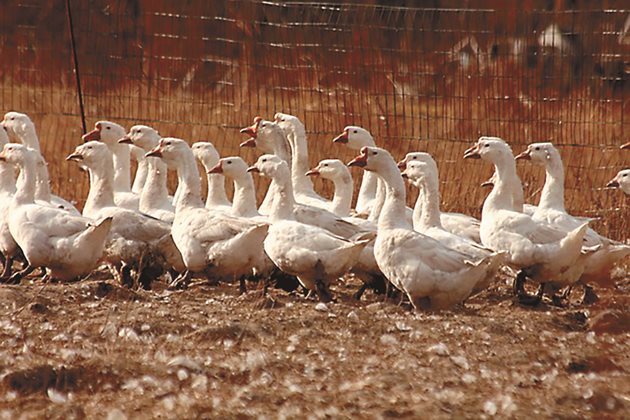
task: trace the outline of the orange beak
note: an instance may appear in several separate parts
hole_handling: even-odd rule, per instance
[[[244,128],[239,131],[242,133],[247,134],[253,138],[254,139],[258,138],[257,137],[258,126],[262,120],[262,117],[258,116],[257,115],[254,119],[254,123],[250,126]]]
[[[101,136],[100,127],[98,127],[93,130],[89,132],[82,136],[82,139],[84,143],[91,141],[99,141],[101,140]]]
[[[75,151],[76,152],[74,152],[66,157],[66,161],[70,161],[72,160],[77,161],[81,161],[85,158],[81,154]]]
[[[406,164],[406,160],[403,159],[397,163],[397,167],[402,171],[406,169],[407,165]]]
[[[630,149],[630,142],[629,142],[625,144],[624,144],[621,146],[619,147],[622,149]]]
[[[305,173],[306,176],[316,176],[320,174],[319,170],[317,167],[310,170]]]
[[[348,138],[348,134],[347,130],[344,130],[343,132],[333,139],[333,143],[338,143],[347,144],[349,139]]]
[[[131,138],[127,135],[118,140],[118,143],[123,144],[133,144]]]
[[[479,152],[479,147],[476,143],[474,146],[466,150],[464,154],[464,159],[479,159],[482,157],[481,156]]]
[[[156,157],[161,158],[162,156],[162,150],[160,146],[160,144],[153,149],[147,153],[146,152],[145,157]]]
[[[219,174],[223,173],[222,165],[222,161],[219,161],[216,165],[207,172],[209,174]]]
[[[368,152],[366,147],[365,147],[361,149],[361,154],[353,159],[349,162],[348,162],[347,166],[351,167],[355,166],[360,167],[364,167],[367,165],[368,161]]]
[[[256,140],[255,138],[251,138],[241,143],[240,144],[239,146],[242,147],[256,147]]]
[[[515,159],[516,160],[531,160],[531,153],[529,149],[529,148],[524,151],[516,156]]]
[[[247,172],[254,173],[260,173],[260,171],[256,166],[252,166],[247,169]]]
[[[619,182],[618,182],[615,177],[614,179],[607,183],[606,187],[609,188],[619,188],[620,186]]]

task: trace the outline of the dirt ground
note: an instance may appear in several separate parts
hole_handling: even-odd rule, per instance
[[[630,277],[620,278],[613,289],[595,288],[601,300],[589,306],[575,304],[562,309],[545,303],[533,308],[514,303],[507,280],[498,282],[493,288],[469,300],[464,307],[442,313],[418,314],[368,291],[361,302],[351,300],[358,283],[352,281],[332,287],[338,302],[325,305],[280,290],[270,289],[270,299],[264,299],[256,288],[239,297],[237,285],[212,286],[198,280],[186,291],[169,291],[159,282],[152,291],[133,291],[116,286],[113,281],[96,279],[70,284],[45,284],[27,280],[20,286],[0,286],[0,418],[186,418],[237,418],[266,417],[293,418],[422,417],[426,418],[533,417],[575,418],[594,417],[622,418],[630,409]]]

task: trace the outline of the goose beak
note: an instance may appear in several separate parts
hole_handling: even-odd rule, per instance
[[[313,168],[305,173],[306,176],[316,176],[320,174],[319,169],[317,168]]]
[[[82,136],[82,139],[84,143],[88,142],[89,141],[100,141],[101,139],[101,135],[100,130],[99,128],[95,128],[95,129]]]
[[[476,143],[475,145],[465,151],[463,158],[466,159],[480,159],[481,157],[480,153],[479,152],[479,147]]]
[[[118,140],[118,143],[123,144],[133,144],[131,138],[127,135]]]
[[[620,149],[630,149],[630,142],[627,142],[629,143],[623,144],[621,147],[620,145]]]
[[[260,171],[256,166],[252,166],[247,169],[247,172],[254,173],[260,173]]]
[[[493,183],[492,179],[488,179],[480,184],[480,187],[493,187],[494,185],[494,181]]]
[[[613,179],[609,182],[607,183],[606,187],[609,188],[619,188],[620,186],[619,182],[615,179]]]
[[[405,170],[407,166],[406,164],[406,160],[403,159],[397,163],[397,167],[402,171],[404,171]]]
[[[0,160],[1,162],[5,162],[7,161],[6,159],[6,155],[4,154],[4,150],[0,152]]]
[[[349,139],[348,138],[348,133],[345,129],[344,131],[333,139],[333,143],[336,143],[347,144]]]
[[[409,179],[409,177],[407,173],[403,171],[401,174],[402,178],[405,179]]]
[[[147,153],[146,152],[145,157],[156,157],[161,158],[162,156],[162,150],[159,145],[158,146]]]
[[[66,157],[66,161],[80,161],[84,160],[84,156],[77,152],[73,152],[73,153],[69,155]]]
[[[222,164],[222,163],[220,160],[214,167],[209,170],[208,170],[207,174],[219,174],[223,173]]]
[[[529,148],[524,151],[516,156],[515,159],[516,160],[531,160],[531,154]]]
[[[367,154],[362,154],[356,157],[349,162],[347,164],[348,167],[352,167],[354,166],[361,167],[365,167],[367,164],[368,159]]]
[[[257,134],[258,128],[259,125],[262,120],[262,117],[258,116],[257,115],[254,119],[254,123],[250,126],[244,128],[240,130],[240,133],[247,134],[253,138],[253,139],[257,138]]]
[[[240,144],[239,146],[242,147],[256,147],[256,139],[253,137],[241,143]]]

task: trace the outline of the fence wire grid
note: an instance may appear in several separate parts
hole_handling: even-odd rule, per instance
[[[377,142],[398,157],[415,150],[430,151],[440,167],[442,209],[478,215],[487,191],[478,186],[493,173],[488,163],[462,161],[463,151],[481,135],[501,136],[519,153],[530,142],[550,140],[561,150],[566,172],[566,205],[571,213],[601,218],[593,227],[620,240],[628,238],[629,201],[620,192],[603,189],[607,181],[626,165],[630,167],[630,154],[617,149],[628,140],[630,75],[630,10],[626,1],[468,1],[465,9],[456,1],[419,1],[335,3],[228,0],[224,2],[149,0],[68,1],[73,16],[76,47],[88,129],[96,120],[108,119],[127,127],[143,123],[157,128],[163,136],[212,141],[223,156],[241,154],[251,163],[257,152],[239,149],[239,128],[249,125],[256,114],[271,119],[277,110],[298,116],[306,124],[311,165],[328,156],[349,160],[354,154],[330,141],[349,123],[370,129]],[[36,124],[49,165],[54,191],[81,203],[87,194],[87,177],[63,158],[80,142],[81,118],[75,82],[65,0],[21,0],[2,6],[6,10],[0,18],[0,94],[4,111],[15,110],[29,114]],[[545,172],[530,164],[517,165],[530,202],[537,203]],[[317,179],[315,188],[330,196],[332,186]],[[356,185],[362,174],[355,172]]]

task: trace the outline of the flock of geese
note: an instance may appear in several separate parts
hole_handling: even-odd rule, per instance
[[[554,303],[562,304],[573,286],[582,285],[585,299],[593,297],[589,282],[608,282],[613,265],[630,254],[630,246],[602,236],[588,227],[588,219],[569,215],[564,206],[564,171],[559,151],[550,143],[534,143],[515,158],[508,143],[498,137],[482,137],[463,154],[466,159],[479,158],[495,166],[494,176],[484,184],[493,186],[484,203],[481,221],[465,214],[441,212],[437,164],[427,152],[412,152],[398,163],[387,150],[377,147],[372,135],[364,128],[349,125],[332,142],[356,151],[357,156],[346,164],[337,159],[324,159],[314,168],[309,167],[306,131],[300,119],[278,112],[271,121],[256,116],[252,125],[240,130],[249,137],[241,146],[258,148],[262,154],[251,167],[240,156],[221,157],[211,142],[188,143],[181,139],[161,136],[154,128],[136,124],[128,131],[112,121],[99,121],[66,160],[73,161],[89,174],[90,190],[81,213],[71,203],[51,193],[46,162],[42,155],[34,124],[26,114],[10,112],[4,116],[0,138],[0,247],[4,268],[1,281],[14,284],[37,268],[49,279],[66,280],[82,278],[105,264],[123,285],[150,288],[153,280],[164,275],[172,288],[186,287],[192,276],[204,276],[210,281],[238,281],[242,293],[246,288],[245,280],[264,279],[264,292],[273,278],[278,285],[294,283],[325,302],[333,299],[328,285],[345,275],[354,275],[364,283],[354,297],[359,298],[367,287],[386,294],[396,290],[407,297],[416,310],[450,308],[493,284],[500,270],[515,273],[514,293],[522,303],[537,303],[547,294]],[[546,177],[539,206],[526,205],[514,160],[526,159],[545,168]],[[315,192],[311,177],[319,176],[331,181],[335,188],[332,201]],[[272,180],[264,199],[257,207],[253,174]],[[355,207],[351,208],[353,192],[352,165],[365,169]],[[630,170],[623,170],[608,185],[630,194]],[[420,191],[414,209],[407,208],[405,180]],[[167,188],[167,170],[176,170],[179,184],[171,197]],[[203,202],[197,159],[205,169],[209,193]],[[225,177],[235,185],[231,203],[225,192]],[[526,291],[526,280],[539,286],[534,293]],[[132,183],[131,159],[139,161]],[[18,272],[13,270],[15,262],[24,264]]]

